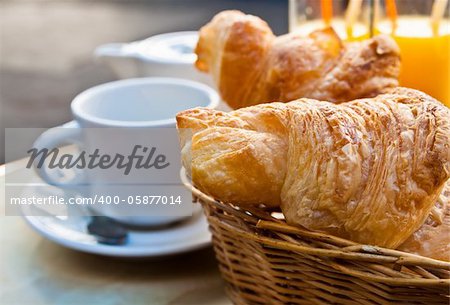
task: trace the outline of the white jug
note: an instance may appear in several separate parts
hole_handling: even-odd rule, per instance
[[[127,43],[112,43],[99,46],[95,51],[96,58],[108,65],[119,78],[129,78],[155,76],[160,77],[175,77],[198,81],[213,87],[213,83],[210,76],[197,70],[194,65],[196,58],[194,51],[198,38],[198,31],[183,31],[163,34],[150,37],[144,40]]]

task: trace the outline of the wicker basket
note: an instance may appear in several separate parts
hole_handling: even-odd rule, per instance
[[[243,210],[231,204],[219,202],[201,192],[190,184],[182,170],[181,176],[184,184],[192,191],[194,200],[201,203],[208,220],[213,237],[213,245],[222,275],[226,282],[228,295],[235,304],[319,304],[323,305],[338,304],[371,304],[402,304],[415,305],[450,304],[450,263],[431,259],[394,250],[359,244],[340,238],[287,225],[284,221],[272,213],[260,210]]]

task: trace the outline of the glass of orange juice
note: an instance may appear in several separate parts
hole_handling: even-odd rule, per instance
[[[325,28],[331,25],[341,39],[350,41],[366,39],[369,35],[370,0],[303,0],[289,0],[289,32],[298,32],[301,34],[306,35],[315,30]]]
[[[418,89],[434,97],[450,107],[450,36],[449,1],[441,0],[399,0],[391,2],[395,4],[396,16],[389,15],[389,10],[386,6],[382,6],[376,24],[376,32],[390,34],[396,41],[400,48],[402,62],[400,78],[400,85],[407,87]],[[436,25],[436,9],[442,10]]]
[[[449,0],[289,0],[289,30],[307,34],[314,30],[331,26],[343,40],[351,41],[366,39],[372,35],[382,33],[390,35],[395,39],[401,50],[402,64],[400,78],[400,85],[420,90],[434,97],[450,107],[450,63],[449,59],[450,49],[450,39]]]

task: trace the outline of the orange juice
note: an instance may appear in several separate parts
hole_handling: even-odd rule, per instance
[[[398,17],[396,30],[392,32],[391,21],[385,20],[378,23],[377,30],[382,33],[391,34],[400,47],[402,64],[400,78],[400,85],[407,87],[418,89],[434,97],[450,107],[450,64],[449,60],[450,52],[450,21],[447,19],[442,20],[440,26],[438,35],[433,35],[429,17],[412,16]]]
[[[369,30],[367,26],[359,22],[355,23],[351,29],[347,29],[343,18],[332,18],[331,25],[335,31],[342,40],[350,41],[361,40],[369,38]],[[315,30],[326,28],[327,26],[322,19],[318,19],[297,24],[293,30],[294,31],[303,35],[306,35],[310,33]]]

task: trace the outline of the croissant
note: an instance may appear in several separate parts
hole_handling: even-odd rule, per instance
[[[243,108],[227,113],[210,109],[200,108],[183,111],[177,115],[177,125],[180,131],[183,163],[197,188],[219,200],[244,206],[280,207],[288,223],[332,234],[363,243],[395,248],[402,243],[423,224],[450,174],[450,110],[426,94],[411,89],[397,88],[386,94],[341,104],[336,104],[303,98],[289,103],[270,103]]]
[[[364,97],[371,97],[383,92],[388,88],[397,86],[400,67],[399,47],[389,36],[378,36],[361,42],[343,43],[331,28],[315,31],[305,38],[293,33],[277,37],[273,34],[267,23],[255,16],[244,14],[238,11],[224,11],[215,16],[210,23],[201,28],[196,49],[197,58],[196,67],[201,71],[211,73],[223,98],[233,109],[269,102],[286,102],[303,97],[334,102],[342,102]]]
[[[398,249],[403,251],[446,261],[450,261],[450,180],[448,180],[441,194],[428,217],[423,225],[401,245]]]

